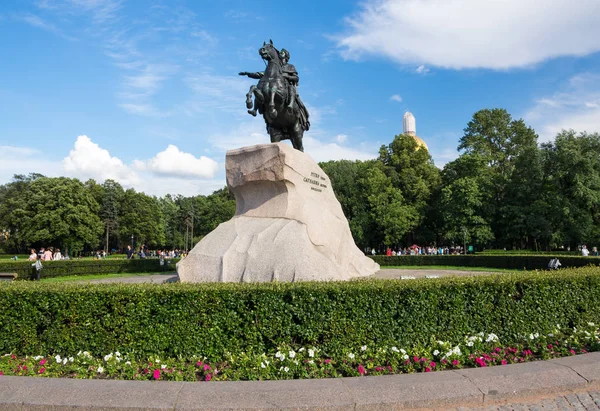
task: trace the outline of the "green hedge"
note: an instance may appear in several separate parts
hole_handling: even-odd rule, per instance
[[[561,268],[574,267],[581,267],[600,264],[600,257],[554,256],[524,255],[420,255],[413,256],[406,255],[400,256],[375,256],[371,257],[381,266],[455,266],[480,267],[535,270],[538,269],[547,269],[549,261],[553,258],[558,258],[562,265]]]
[[[263,352],[276,349],[279,344],[317,345],[328,355],[365,344],[379,346],[416,346],[437,339],[454,341],[479,332],[496,333],[504,343],[512,344],[533,332],[550,333],[558,325],[571,327],[591,321],[600,323],[600,268],[589,267],[551,272],[532,272],[487,276],[413,280],[365,280],[348,282],[240,284],[102,284],[94,285],[15,282],[0,285],[0,354],[10,352],[33,355],[58,353],[64,355],[86,350],[97,356],[116,351],[136,356],[187,357],[202,355],[214,360],[223,358],[224,353]]]
[[[170,271],[174,271],[176,262],[180,259],[175,259],[165,260],[162,266],[159,259],[132,259],[80,260],[74,259],[72,260],[66,260],[42,262],[43,266],[41,274],[41,278],[49,278],[63,276],[95,274],[122,273],[137,273]],[[18,273],[18,279],[30,279],[36,277],[36,272],[32,265],[32,261],[0,261],[0,272]]]

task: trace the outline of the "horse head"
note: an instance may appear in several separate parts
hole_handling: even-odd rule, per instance
[[[259,54],[264,60],[268,61],[272,61],[279,62],[280,64],[280,59],[279,50],[276,49],[273,44],[272,40],[271,39],[269,43],[263,42],[263,46],[258,50]]]

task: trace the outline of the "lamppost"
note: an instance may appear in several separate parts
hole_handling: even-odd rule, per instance
[[[462,227],[463,233],[463,240],[464,252],[465,256],[467,254],[466,243],[466,239],[467,231],[466,227]]]
[[[134,247],[134,236],[132,233],[131,238],[131,246],[133,250]]]

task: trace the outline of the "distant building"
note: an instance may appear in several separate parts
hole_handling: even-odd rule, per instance
[[[428,148],[425,142],[421,138],[416,135],[416,120],[414,116],[411,112],[407,111],[404,115],[403,120],[403,134],[412,136],[415,141],[419,147],[423,147],[424,149],[428,151]]]

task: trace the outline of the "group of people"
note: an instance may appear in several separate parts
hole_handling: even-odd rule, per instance
[[[371,251],[372,256],[377,254],[389,256],[408,255],[452,255],[463,254],[464,250],[462,246],[443,247],[439,247],[429,246],[423,247],[416,245],[410,247],[400,248],[401,247],[393,248],[389,247],[383,252],[378,252],[374,247]]]
[[[32,248],[28,260],[33,261],[41,260],[42,261],[61,260],[70,258],[67,256],[63,256],[59,248],[54,249],[53,247],[46,248],[42,247],[38,252]]]
[[[581,252],[582,256],[586,256],[585,257],[590,255],[590,251],[588,250],[586,245],[583,245],[581,248]],[[593,247],[591,253],[592,256],[598,256],[599,254],[597,247]]]
[[[134,259],[136,255],[139,259],[152,258],[168,259],[175,258],[182,258],[186,256],[186,252],[182,250],[177,249],[169,250],[149,250],[146,245],[142,245],[137,252],[128,244],[126,251],[126,259]]]

